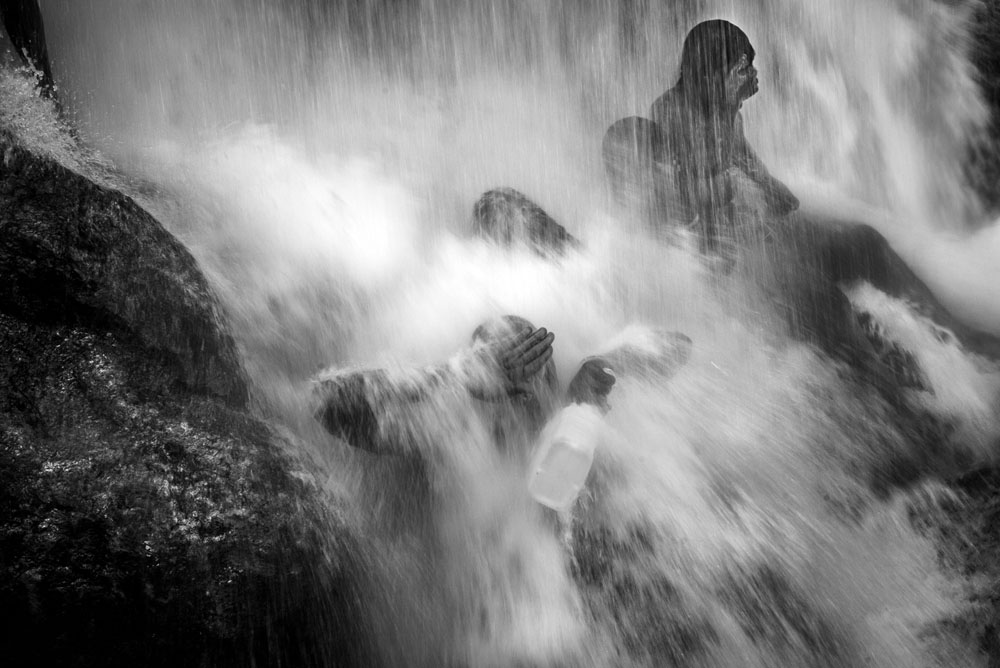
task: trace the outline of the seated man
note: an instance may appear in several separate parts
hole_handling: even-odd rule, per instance
[[[757,73],[752,64],[756,53],[744,32],[728,21],[714,20],[700,23],[689,32],[683,45],[679,81],[654,102],[650,111],[651,119],[632,117],[616,122],[606,133],[602,148],[606,170],[617,194],[623,189],[623,171],[657,183],[655,197],[662,213],[667,210],[673,219],[695,229],[703,250],[711,252],[719,248],[721,238],[729,234],[733,225],[733,173],[738,171],[761,188],[771,215],[783,216],[798,208],[798,200],[784,184],[771,175],[745,138],[740,110],[744,102],[758,91]]]
[[[758,91],[757,71],[753,66],[755,51],[746,34],[728,21],[714,20],[697,24],[684,39],[678,83],[652,103],[651,119],[629,118],[613,124],[605,137],[603,151],[609,179],[619,199],[636,199],[626,188],[645,188],[652,225],[683,224],[694,232],[704,253],[723,254],[737,243],[733,178],[738,172],[760,188],[768,216],[779,219],[798,209],[798,200],[782,182],[772,176],[745,139],[740,112],[743,103]],[[771,224],[760,255],[769,257],[772,284],[764,287],[779,292],[794,333],[817,343],[828,352],[840,357],[861,338],[850,333],[852,326],[841,321],[851,310],[838,286],[865,280],[891,296],[907,299],[940,324],[952,328],[962,342],[974,351],[996,357],[1000,350],[994,337],[969,329],[953,317],[875,229],[866,225],[821,225],[810,221],[786,220]],[[856,349],[845,353],[856,361]]]
[[[732,225],[733,184],[732,172],[737,169],[761,188],[772,215],[784,215],[798,208],[798,201],[786,186],[771,175],[745,139],[740,111],[743,103],[758,91],[757,71],[753,66],[755,52],[745,33],[733,24],[719,19],[699,23],[688,34],[683,45],[678,83],[654,102],[650,111],[651,118],[663,131],[654,139],[662,144],[654,149],[659,158],[671,161],[674,168],[676,192],[698,228],[705,248],[715,248],[720,236],[727,234]]]

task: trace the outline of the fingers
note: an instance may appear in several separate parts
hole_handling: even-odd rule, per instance
[[[517,359],[521,364],[526,365],[530,364],[543,355],[551,356],[552,348],[552,344],[554,340],[554,334],[543,329],[539,331],[545,335],[521,353]]]
[[[510,360],[522,363],[527,363],[543,353],[545,349],[550,347],[555,336],[544,328],[540,328],[532,332],[527,329],[517,338],[523,337],[525,332],[530,332],[529,335],[518,343],[511,349],[506,357]]]
[[[527,327],[526,328],[498,338],[491,346],[495,352],[498,363],[502,364],[507,360],[512,360],[517,356],[518,352],[523,350],[532,344],[530,342],[541,338],[542,329],[537,330]]]
[[[540,371],[551,358],[553,353],[551,346],[550,346],[545,349],[543,353],[528,363],[523,368],[523,378],[527,379],[532,377]]]
[[[555,335],[541,328],[532,332],[512,349],[504,355],[500,362],[502,367],[509,377],[516,382],[526,380],[539,371],[552,356],[552,343]]]

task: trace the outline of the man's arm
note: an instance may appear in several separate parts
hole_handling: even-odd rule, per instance
[[[373,406],[369,383],[379,372],[352,372],[319,381],[317,388],[320,405],[314,416],[328,432],[345,440],[349,445],[378,454],[385,454],[387,449],[379,436],[379,422]]]
[[[425,401],[431,394],[446,384],[461,387],[479,399],[504,398],[511,393],[521,390],[541,371],[552,355],[553,335],[542,328],[525,330],[457,354],[450,364],[401,373],[392,373],[376,369],[341,372],[319,380],[316,387],[319,407],[314,416],[328,432],[345,440],[349,445],[378,454],[402,454],[407,445],[384,435],[392,429],[393,420],[408,413],[415,404]]]
[[[734,132],[736,145],[735,150],[735,165],[762,189],[766,203],[771,213],[780,216],[786,215],[799,208],[799,200],[784,183],[771,175],[764,164],[756,154],[745,137],[741,115],[737,114]]]

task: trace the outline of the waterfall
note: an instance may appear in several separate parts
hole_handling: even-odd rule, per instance
[[[660,241],[616,208],[604,182],[599,147],[606,126],[625,115],[647,115],[651,101],[674,83],[683,34],[701,18],[722,17],[741,25],[755,45],[762,90],[743,107],[749,140],[810,211],[875,225],[956,313],[979,327],[999,334],[1000,225],[987,222],[962,176],[963,150],[988,119],[967,58],[967,29],[974,3],[927,0],[478,1],[156,0],[140,3],[42,1],[56,76],[86,138],[137,181],[125,184],[192,250],[222,298],[265,414],[294,431],[305,454],[320,461],[331,492],[347,499],[371,547],[370,617],[388,665],[979,666],[976,650],[950,635],[946,622],[968,611],[961,578],[941,565],[932,540],[911,521],[913,514],[933,515],[954,496],[933,474],[949,475],[961,461],[989,462],[1000,434],[1000,370],[964,352],[907,305],[864,285],[852,290],[851,301],[876,313],[887,332],[913,352],[931,388],[907,390],[916,415],[907,421],[875,392],[847,378],[842,365],[788,336],[762,295],[743,285],[720,290],[691,249]],[[491,410],[464,396],[443,395],[414,408],[404,433],[421,452],[421,462],[368,456],[323,433],[310,415],[310,379],[324,367],[382,367],[400,372],[443,363],[465,346],[479,321],[512,312],[554,332],[558,377],[568,382],[581,359],[655,328],[684,332],[694,342],[691,361],[670,381],[622,373],[612,394],[607,436],[568,539],[525,494],[522,453],[498,452],[491,438]],[[469,238],[471,206],[482,191],[503,184],[525,192],[583,241],[583,247],[556,262]],[[929,453],[917,414],[946,425]],[[893,486],[892,471],[906,467],[927,473],[905,488]]]

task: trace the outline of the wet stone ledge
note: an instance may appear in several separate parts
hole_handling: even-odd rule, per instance
[[[0,617],[8,666],[232,666],[265,665],[327,666],[364,664],[367,651],[359,629],[358,544],[331,500],[289,454],[294,446],[246,411],[247,387],[233,340],[219,323],[219,309],[202,274],[184,247],[129,198],[16,147],[0,135],[0,347]]]

